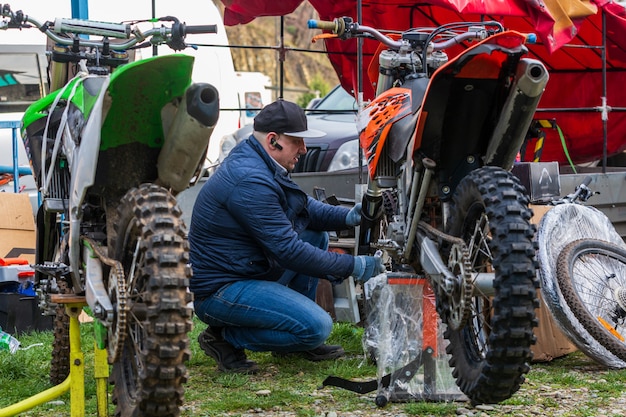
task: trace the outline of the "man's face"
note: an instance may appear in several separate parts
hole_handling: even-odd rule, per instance
[[[289,172],[292,172],[299,159],[300,156],[306,154],[307,149],[303,138],[299,137],[290,136],[283,134],[275,134],[274,140],[275,140],[278,146],[273,145],[273,151],[271,155],[277,162]]]

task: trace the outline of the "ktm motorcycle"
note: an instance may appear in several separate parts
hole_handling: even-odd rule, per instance
[[[528,35],[504,29],[499,22],[460,22],[433,28],[414,28],[396,35],[388,35],[374,28],[362,25],[347,16],[329,21],[310,20],[309,27],[329,31],[317,36],[331,42],[361,37],[379,42],[378,63],[371,81],[376,89],[376,97],[361,109],[357,120],[361,145],[368,167],[367,189],[362,198],[363,215],[358,237],[358,253],[363,254],[382,252],[389,271],[427,279],[436,297],[436,310],[445,326],[446,349],[454,378],[461,391],[474,403],[497,403],[510,397],[518,390],[530,368],[538,302],[534,233],[527,191],[510,171],[523,142],[548,79],[548,73],[542,62],[526,57]],[[451,57],[445,51],[452,47],[462,50]]]
[[[184,49],[187,33],[216,33],[216,25],[188,26],[171,16],[143,22],[113,23],[63,18],[42,22],[2,4],[2,29],[36,28],[52,41],[49,66],[50,93],[30,106],[23,115],[21,133],[42,201],[35,220],[37,227],[35,285],[43,313],[54,316],[54,341],[50,375],[51,382],[58,385],[70,374],[69,320],[61,303],[52,302],[53,294],[83,295],[95,322],[96,344],[107,352],[117,416],[179,416],[187,375],[186,362],[190,357],[188,333],[192,330],[192,316],[186,228],[175,195],[189,186],[191,180],[199,175],[219,110],[218,92],[212,85],[192,82],[193,57],[178,53],[131,61],[132,48],[165,44],[176,51]]]

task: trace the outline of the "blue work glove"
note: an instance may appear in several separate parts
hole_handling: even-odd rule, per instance
[[[357,203],[348,213],[346,216],[346,220],[345,221],[347,226],[355,226],[361,223],[361,213],[362,205],[361,203]]]
[[[353,270],[351,276],[357,281],[361,282],[365,282],[371,278],[385,272],[386,269],[382,261],[382,258],[377,256],[369,256],[362,255],[354,257],[354,265]]]

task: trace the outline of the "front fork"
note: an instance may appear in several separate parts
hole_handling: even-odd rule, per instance
[[[414,168],[410,183],[409,190],[402,190],[405,178],[398,179],[399,199],[404,202],[404,195],[409,191],[409,201],[407,209],[402,203],[399,215],[403,217],[404,235],[402,242],[396,242],[398,248],[403,248],[400,252],[401,256],[406,260],[410,257],[417,234],[417,229],[429,190],[436,165],[434,161],[429,158],[423,158],[418,166]],[[370,179],[367,186],[367,190],[362,200],[362,220],[359,233],[358,254],[371,254],[370,245],[377,242],[380,235],[380,218],[384,214],[382,208],[384,202],[381,189],[376,181]]]
[[[439,245],[423,231],[418,231],[418,226],[436,166],[434,161],[425,157],[420,164],[419,171],[414,173],[411,188],[408,210],[409,214],[399,213],[405,220],[405,234],[403,242],[393,242],[398,249],[402,248],[399,252],[402,263],[408,262],[411,256],[413,245],[417,242],[418,261],[426,275],[430,278],[431,284],[441,294],[452,296],[462,284],[463,277],[457,277],[449,268],[446,261],[441,257]],[[372,244],[379,245],[381,218],[384,214],[383,209],[383,194],[376,181],[369,180],[367,190],[362,199],[362,218],[359,231],[358,242],[358,255],[373,255]],[[442,237],[447,236],[442,232],[437,232]],[[421,172],[421,181],[418,180]]]

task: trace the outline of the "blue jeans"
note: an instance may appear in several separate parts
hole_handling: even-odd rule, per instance
[[[195,313],[202,321],[215,328],[222,327],[224,339],[235,347],[256,351],[294,352],[313,349],[324,343],[332,329],[332,317],[314,301],[319,279],[287,270],[278,281],[244,280],[225,285],[210,297],[194,302]],[[315,232],[307,230],[300,234],[300,239],[324,250],[328,249],[328,234],[324,232]]]

